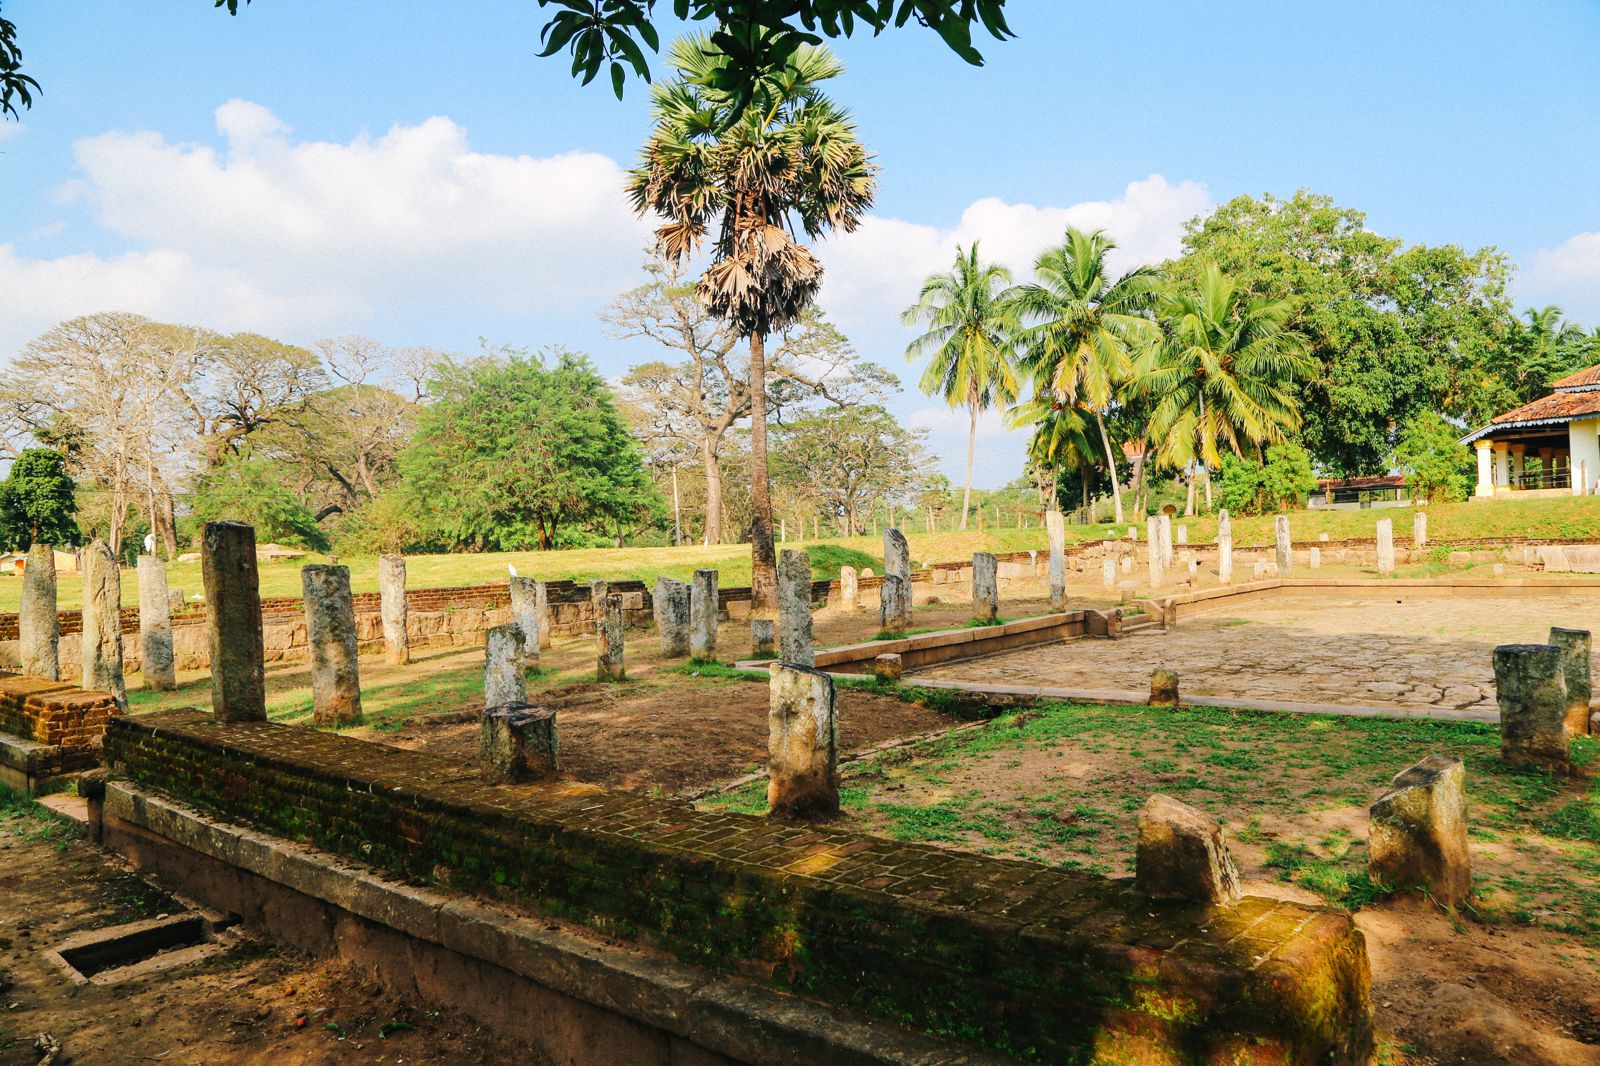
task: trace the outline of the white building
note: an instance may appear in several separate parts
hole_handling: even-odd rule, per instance
[[[1600,364],[1569,375],[1555,382],[1549,395],[1495,417],[1489,424],[1462,439],[1462,443],[1475,447],[1477,460],[1476,498],[1510,495],[1590,495],[1600,490]]]

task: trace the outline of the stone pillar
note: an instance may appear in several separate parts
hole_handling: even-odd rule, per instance
[[[539,582],[530,577],[514,576],[509,578],[510,616],[512,624],[516,624],[523,634],[524,666],[538,669],[540,664],[540,621],[538,605],[538,592]],[[600,602],[596,601],[596,620],[600,615]]]
[[[486,708],[481,723],[479,762],[484,779],[491,783],[506,783],[522,781],[550,775],[558,771],[558,746],[555,711],[519,703]]]
[[[843,610],[853,612],[857,610],[859,603],[859,581],[856,569],[849,566],[841,566],[840,575],[841,606]]]
[[[183,589],[171,588],[167,593],[169,608],[169,617],[177,614],[185,609],[187,604],[187,599]]]
[[[1550,630],[1549,643],[1561,650],[1567,698],[1565,720],[1567,733],[1574,735],[1587,735],[1589,731],[1590,711],[1589,706],[1592,693],[1591,670],[1591,635],[1589,631],[1554,627]]]
[[[1419,510],[1414,512],[1413,517],[1412,548],[1419,550],[1425,547],[1428,541],[1427,530],[1427,513]]]
[[[909,601],[911,593],[909,583],[903,578],[893,574],[884,576],[880,589],[880,631],[896,637],[903,636],[909,624],[911,614]]]
[[[552,626],[552,617],[548,599],[548,587],[546,582],[539,580],[536,584],[536,612],[538,621],[539,647],[541,651],[551,647],[553,637]]]
[[[779,658],[785,663],[807,666],[815,665],[811,598],[812,586],[812,572],[809,556],[805,551],[783,550],[778,560]]]
[[[1165,795],[1151,795],[1138,815],[1135,885],[1139,891],[1156,898],[1177,899],[1213,905],[1231,905],[1241,897],[1240,877],[1226,846],[1222,828],[1214,818]]]
[[[896,575],[909,582],[911,577],[909,547],[905,537],[898,528],[886,528],[883,537],[886,575]]]
[[[1188,543],[1188,527],[1185,525],[1178,525],[1176,529],[1176,544],[1180,546],[1186,546]]]
[[[625,654],[624,615],[621,595],[608,593],[596,606],[596,629],[598,645],[596,675],[598,681],[626,681]]]
[[[53,546],[48,544],[32,544],[25,559],[19,615],[20,671],[26,676],[53,681],[60,680],[58,647],[59,643],[59,628],[57,598],[57,581]]]
[[[781,663],[772,666],[769,696],[769,772],[768,805],[770,815],[789,818],[825,817],[837,814],[839,807],[837,760],[837,720],[834,682],[830,676],[811,667]]]
[[[871,668],[875,680],[884,683],[897,683],[903,678],[903,664],[902,655],[895,653],[884,653],[874,657]]]
[[[141,670],[144,688],[160,691],[169,691],[176,688],[171,610],[166,581],[165,562],[157,555],[143,554],[137,560]]]
[[[1494,496],[1492,441],[1480,438],[1474,445],[1477,463],[1477,480],[1474,494],[1479,497],[1490,497]]]
[[[1315,570],[1320,568],[1321,562],[1321,555],[1319,547],[1313,546],[1308,551],[1308,565],[1310,569]]]
[[[652,600],[653,609],[662,655],[668,658],[682,658],[690,654],[690,587],[687,583],[664,577],[658,577]]]
[[[1292,542],[1288,516],[1281,514],[1275,517],[1276,566],[1278,576],[1282,577],[1290,575],[1293,559]]]
[[[1526,465],[1525,461],[1526,449],[1525,445],[1515,444],[1510,446],[1511,456],[1511,484],[1515,486],[1522,486],[1526,473]]]
[[[1455,756],[1431,755],[1394,777],[1391,785],[1369,809],[1369,878],[1376,883],[1400,890],[1422,890],[1447,907],[1454,907],[1466,898],[1471,888],[1471,859],[1468,843],[1463,763]]]
[[[1160,536],[1161,563],[1163,571],[1172,567],[1174,555],[1173,546],[1172,520],[1171,516],[1164,513],[1159,516],[1158,528]]]
[[[751,642],[751,657],[756,658],[769,659],[778,658],[778,628],[776,620],[769,618],[750,618]]]
[[[1395,561],[1393,541],[1393,527],[1392,520],[1385,518],[1378,521],[1376,527],[1376,538],[1377,568],[1380,578],[1389,576],[1394,572]]]
[[[1162,562],[1160,524],[1160,516],[1149,516],[1147,520],[1146,553],[1149,582],[1152,588],[1159,586],[1164,579],[1164,570]]]
[[[1221,509],[1219,514],[1217,540],[1218,550],[1218,583],[1225,585],[1231,583],[1233,567],[1233,541],[1231,529],[1231,519],[1226,509]]]
[[[202,535],[202,572],[206,600],[213,714],[221,722],[266,721],[262,621],[254,529],[248,524],[234,522],[205,523]]]
[[[1118,574],[1118,560],[1114,557],[1107,555],[1102,559],[1102,587],[1107,588],[1115,588]]]
[[[1565,774],[1570,768],[1569,740],[1565,724],[1567,708],[1564,655],[1562,649],[1546,644],[1508,644],[1495,648],[1493,658],[1497,695],[1500,711],[1502,760],[1509,765],[1549,770]]]
[[[1510,485],[1510,454],[1508,446],[1502,443],[1496,443],[1494,447],[1494,479],[1496,487],[1505,487]]]
[[[589,582],[591,612],[593,620],[597,625],[600,620],[605,600],[610,595],[609,582],[605,580],[597,579]]]
[[[1045,521],[1049,551],[1048,574],[1050,611],[1059,613],[1066,610],[1064,536],[1064,519],[1060,512],[1052,509],[1045,513]]]
[[[408,604],[406,596],[406,562],[403,554],[389,553],[380,556],[378,562],[381,624],[385,647],[385,661],[391,665],[405,665],[410,663],[408,620]]]
[[[1149,705],[1155,707],[1176,707],[1180,705],[1179,678],[1175,671],[1161,666],[1152,673]]]
[[[310,565],[301,568],[315,726],[334,727],[356,724],[362,720],[358,657],[358,644],[348,566]]]
[[[525,705],[527,695],[524,669],[522,664],[524,636],[520,627],[514,622],[488,629],[486,634],[484,688],[484,707],[491,708],[510,704]]]
[[[693,659],[703,661],[714,660],[716,655],[719,606],[718,587],[718,571],[709,569],[699,569],[694,572],[691,590],[690,621],[690,654]]]
[[[975,620],[986,622],[997,622],[999,605],[997,559],[992,553],[978,552],[973,557],[972,598],[973,616]]]
[[[81,684],[82,689],[111,693],[120,709],[128,709],[123,668],[119,566],[108,545],[97,538],[82,551],[80,565],[83,572],[83,598],[81,647],[82,661]]]

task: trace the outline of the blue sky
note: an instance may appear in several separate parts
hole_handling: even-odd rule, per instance
[[[584,348],[612,376],[657,353],[607,337],[596,312],[636,280],[646,227],[627,213],[618,185],[649,125],[638,86],[619,104],[604,86],[577,87],[562,62],[534,56],[542,15],[535,3],[258,0],[234,19],[204,3],[4,1],[43,93],[23,120],[0,131],[0,358],[61,317],[115,308],[230,330],[252,328],[298,342],[356,330],[390,343],[473,350],[478,339]],[[1600,324],[1600,4],[1588,1],[1325,4],[1136,2],[1098,5],[1012,0],[1017,41],[985,44],[989,65],[970,69],[916,28],[839,45],[851,71],[834,85],[883,169],[875,218],[858,233],[821,249],[830,274],[823,302],[863,352],[913,382],[897,317],[926,271],[946,265],[955,243],[976,238],[1019,271],[1067,222],[1105,226],[1124,247],[1125,264],[1172,254],[1185,219],[1237,194],[1309,187],[1366,212],[1372,228],[1416,242],[1499,246],[1520,266],[1514,292],[1523,304],[1556,302],[1584,323]],[[891,404],[900,417],[929,429],[948,473],[960,473],[965,425],[912,391]],[[980,439],[979,485],[997,486],[1019,473],[1022,439],[989,420]]]

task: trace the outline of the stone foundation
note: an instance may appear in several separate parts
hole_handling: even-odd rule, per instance
[[[46,787],[51,778],[98,766],[101,741],[110,720],[121,713],[111,694],[88,691],[63,683],[0,673],[0,783],[28,796]]]

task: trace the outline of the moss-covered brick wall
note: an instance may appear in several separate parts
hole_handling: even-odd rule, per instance
[[[219,724],[196,711],[115,719],[105,741],[112,773],[221,817],[329,850],[400,875],[500,898],[671,952],[683,959],[1038,1061],[1128,1063],[1322,1063],[1354,1061],[1367,1050],[1370,1015],[1368,964],[1362,939],[1345,912],[1254,897],[1227,912],[1150,902],[1125,881],[734,814],[700,812],[680,802],[561,783],[512,788],[486,786],[460,764],[369,742],[269,723]]]
[[[111,694],[84,690],[66,683],[0,673],[0,733],[72,751],[90,749],[98,744],[110,719],[120,713]]]

